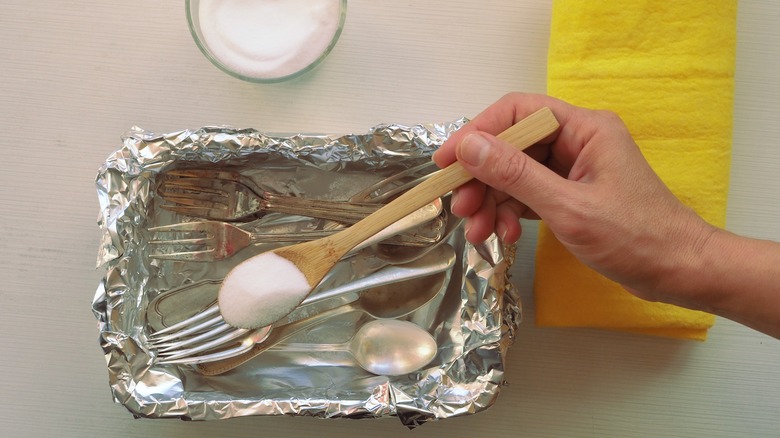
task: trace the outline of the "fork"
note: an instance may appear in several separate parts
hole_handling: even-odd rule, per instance
[[[225,323],[219,313],[219,307],[216,303],[196,315],[153,333],[148,337],[148,345],[158,353],[154,363],[163,364],[194,364],[220,360],[238,355],[252,348],[252,345],[265,339],[276,324],[258,329],[245,329],[235,328]],[[322,292],[304,301],[301,306],[318,305],[317,311],[328,310],[319,307],[320,303],[330,299],[369,288],[434,274],[450,269],[456,260],[452,247],[445,245],[428,254],[423,258],[405,265],[391,265],[372,274]],[[287,318],[277,323],[281,326],[293,323],[294,319]],[[243,339],[235,346],[239,338]]]
[[[216,303],[218,287],[210,292],[213,296],[213,300],[206,306],[195,312],[191,316],[164,328],[156,327],[149,340],[152,345],[160,345],[182,341],[186,341],[194,333],[202,333],[214,329],[213,335],[224,333],[224,329],[219,328],[227,326],[220,313],[219,307]],[[392,246],[393,250],[386,253],[378,249],[374,251],[377,263],[370,262],[361,267],[369,276],[394,266],[401,266],[406,269],[427,264],[434,264],[449,260],[454,257],[452,247],[447,244],[439,244],[426,248],[407,248],[414,251],[404,251],[399,253],[396,249],[407,249],[400,246]],[[320,291],[304,300],[303,304],[331,298],[337,287]],[[460,222],[448,220],[444,233],[440,241],[443,242],[460,226]],[[191,341],[185,344],[175,345],[171,344],[171,348],[191,345]],[[289,318],[295,318],[291,316],[299,311],[295,310]],[[159,315],[153,319],[161,319]],[[163,300],[161,295],[157,300]],[[198,301],[203,302],[202,296]],[[289,323],[295,319],[288,319]]]
[[[349,201],[355,203],[382,203],[420,183],[432,175],[434,171],[438,169],[434,162],[430,161],[420,165],[412,167],[382,180],[366,188],[350,197]]]
[[[341,201],[320,200],[277,194],[262,190],[249,178],[235,171],[198,169],[170,171],[161,177],[161,182],[158,192],[165,202],[161,207],[168,210],[191,216],[224,221],[241,221],[250,220],[265,212],[274,212],[327,219],[350,224],[354,223],[379,209],[381,205]]]
[[[314,230],[302,231],[295,233],[253,233],[230,223],[217,221],[195,221],[148,228],[157,237],[148,243],[156,248],[150,257],[165,260],[177,260],[197,262],[207,262],[223,260],[230,257],[239,251],[249,246],[265,243],[290,243],[313,240],[333,234],[341,229]],[[439,199],[397,222],[353,249],[353,253],[372,244],[380,242],[391,244],[409,246],[429,246],[439,241],[443,235],[446,224],[446,216],[443,212],[443,201]],[[175,238],[177,234],[187,237]]]

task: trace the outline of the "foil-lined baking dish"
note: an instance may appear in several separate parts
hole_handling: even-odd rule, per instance
[[[213,127],[159,134],[133,128],[123,138],[122,147],[109,156],[98,172],[96,183],[101,208],[98,223],[102,232],[97,264],[106,270],[91,305],[98,322],[99,340],[106,359],[110,388],[114,399],[137,417],[207,420],[256,415],[301,415],[319,417],[373,418],[395,416],[410,428],[428,421],[479,412],[493,405],[504,382],[505,357],[522,317],[518,292],[507,278],[515,248],[505,246],[495,237],[476,247],[464,241],[462,225],[452,218],[452,229],[439,245],[449,245],[454,251],[455,262],[449,270],[446,285],[431,302],[404,318],[431,332],[439,346],[436,358],[426,368],[406,375],[391,377],[370,374],[355,365],[348,355],[331,353],[268,351],[230,372],[208,377],[189,365],[160,365],[155,362],[156,352],[149,345],[150,329],[163,318],[149,307],[163,296],[177,291],[177,301],[168,309],[205,305],[204,297],[186,293],[205,284],[217,284],[232,266],[255,252],[247,250],[230,259],[208,264],[150,259],[150,227],[191,219],[161,208],[158,179],[171,170],[198,167],[237,169],[272,192],[323,200],[342,200],[376,181],[425,162],[443,141],[466,122],[461,120],[450,123],[408,126],[380,124],[364,134],[340,135],[269,135],[253,129]],[[298,336],[294,341],[340,342],[350,338],[367,315],[353,311]],[[364,276],[368,251],[336,266],[333,278],[346,282]],[[343,298],[344,302],[357,299],[357,295]],[[270,215],[258,221],[279,219]]]

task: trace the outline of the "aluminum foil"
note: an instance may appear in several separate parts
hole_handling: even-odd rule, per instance
[[[268,189],[285,194],[324,199],[343,199],[377,180],[430,160],[430,156],[450,134],[466,123],[462,119],[451,123],[409,126],[379,125],[360,135],[272,135],[253,130],[214,126],[159,135],[133,127],[123,138],[122,147],[109,156],[99,170],[96,180],[100,209],[98,223],[102,231],[97,266],[106,270],[92,303],[113,397],[137,417],[207,420],[256,415],[300,415],[327,418],[372,418],[394,416],[410,428],[430,421],[479,412],[493,405],[504,382],[505,356],[522,317],[518,292],[507,279],[515,248],[503,246],[495,236],[477,247],[466,242],[459,222],[443,243],[454,247],[457,258],[445,287],[438,298],[406,318],[429,330],[438,343],[438,356],[424,370],[395,378],[369,374],[358,367],[346,354],[329,353],[324,355],[269,351],[224,375],[204,376],[193,366],[154,364],[155,352],[148,347],[149,324],[147,306],[160,295],[206,281],[217,282],[234,265],[254,252],[220,262],[204,263],[161,261],[149,257],[150,227],[188,219],[161,208],[156,183],[163,172],[184,167],[240,168]],[[304,340],[316,339],[331,342],[348,339],[365,315],[348,314],[303,335]],[[334,269],[336,282],[364,275],[359,262],[369,256],[357,255],[351,263],[341,263]]]

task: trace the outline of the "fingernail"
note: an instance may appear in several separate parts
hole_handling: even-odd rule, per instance
[[[479,133],[471,133],[462,140],[459,145],[460,158],[467,163],[473,166],[479,166],[486,160],[490,146],[489,141],[484,136]]]
[[[459,195],[458,197],[457,191],[453,191],[453,192],[450,199],[450,211],[456,210],[456,207],[455,207],[459,200]]]
[[[501,241],[507,243],[506,240],[506,236],[508,232],[507,228],[504,224],[500,223],[496,225],[496,233],[499,237]]]

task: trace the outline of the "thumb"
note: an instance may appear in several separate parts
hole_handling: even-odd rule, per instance
[[[567,186],[567,180],[558,175],[516,147],[491,135],[481,132],[473,132],[464,137],[456,147],[456,156],[461,165],[475,178],[495,189],[505,193],[525,204],[543,218],[550,209],[559,204],[564,199]]]

